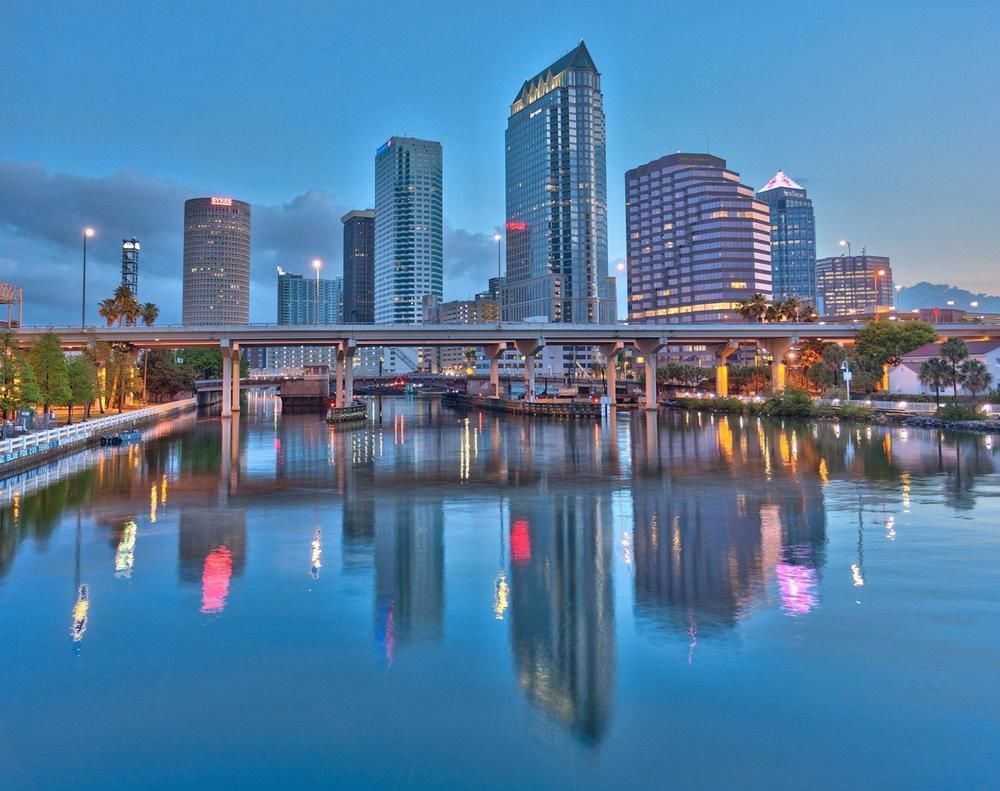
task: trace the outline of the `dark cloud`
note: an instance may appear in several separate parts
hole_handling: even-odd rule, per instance
[[[92,225],[98,232],[88,243],[88,317],[96,321],[96,301],[113,290],[120,278],[120,241],[134,235],[142,243],[139,298],[160,304],[162,323],[180,322],[183,203],[187,198],[209,194],[205,189],[155,178],[130,170],[103,177],[87,177],[51,172],[41,165],[0,160],[0,279],[23,286],[27,324],[59,324],[79,321],[82,274],[82,228]],[[336,275],[342,272],[342,215],[352,208],[320,190],[312,189],[280,205],[253,205],[251,268],[251,321],[274,322],[276,307],[275,267],[306,273],[313,258],[323,258],[326,275]],[[462,298],[486,288],[486,280],[495,273],[496,247],[492,235],[445,227],[445,298]]]

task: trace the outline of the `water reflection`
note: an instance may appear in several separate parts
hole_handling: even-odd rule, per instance
[[[246,563],[247,545],[246,514],[244,510],[189,507],[181,509],[178,528],[179,579],[183,584],[200,583],[202,591],[201,612],[208,614],[221,613],[226,607],[232,576],[242,574]]]

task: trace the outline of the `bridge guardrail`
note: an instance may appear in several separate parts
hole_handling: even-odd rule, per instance
[[[0,441],[0,464],[69,443],[111,432],[127,427],[136,422],[169,412],[196,406],[196,399],[191,398],[160,404],[116,415],[110,415],[71,425],[67,425],[43,431],[39,431]]]

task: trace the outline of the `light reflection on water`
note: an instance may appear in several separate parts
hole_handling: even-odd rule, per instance
[[[992,685],[998,652],[996,589],[998,574],[997,454],[990,437],[684,414],[620,414],[606,424],[543,422],[450,411],[432,399],[373,402],[368,425],[330,429],[312,416],[275,416],[270,398],[252,397],[243,421],[183,420],[140,445],[94,452],[0,487],[0,666],[10,669],[0,731],[18,757],[24,782],[104,784],[112,762],[132,762],[117,784],[173,784],[188,768],[204,781],[301,784],[330,776],[381,784],[611,784],[679,782],[765,784],[874,782],[984,781],[992,770],[984,748],[997,734],[997,704],[980,690]],[[110,749],[104,732],[143,733],[152,727],[171,736],[159,744],[125,737],[129,750]],[[101,728],[85,727],[93,701],[107,695],[130,703],[101,709]],[[880,746],[905,721],[910,735],[889,757]],[[76,758],[71,765],[47,760],[56,749]],[[222,750],[226,772],[211,760]]]

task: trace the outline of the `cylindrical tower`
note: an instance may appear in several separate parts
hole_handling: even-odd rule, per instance
[[[132,295],[136,296],[138,292],[138,278],[140,243],[134,238],[129,239],[124,239],[122,243],[122,255],[121,284],[130,290]]]
[[[229,197],[192,198],[185,202],[184,224],[183,323],[189,325],[224,325],[247,324],[249,320],[250,238],[251,208],[249,204]]]

